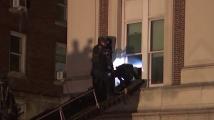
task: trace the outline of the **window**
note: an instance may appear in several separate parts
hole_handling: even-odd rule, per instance
[[[25,35],[17,32],[12,31],[10,35],[10,54],[9,58],[10,62],[9,63],[10,71],[21,72],[25,73],[25,37],[26,39]]]
[[[135,23],[129,24],[127,26],[127,51],[126,51],[128,54],[139,53],[141,52],[141,22],[137,23]]]
[[[127,57],[126,59],[127,63],[131,64],[135,67],[136,67],[140,69],[139,71],[141,71],[142,67],[142,60],[141,45],[142,27],[142,23],[140,22],[136,23],[127,24],[127,45],[126,49]],[[139,75],[140,79],[141,77],[141,72]]]
[[[67,0],[58,0],[58,2],[56,8],[56,12],[57,10],[56,15],[56,24],[65,25],[67,24]]]
[[[64,72],[66,60],[66,45],[62,43],[56,43],[56,54],[55,58],[56,56],[55,61],[56,59],[55,70],[57,72]]]
[[[27,1],[29,0],[11,0],[12,4],[12,7],[16,7],[14,8],[21,7],[26,7],[27,5]]]
[[[163,62],[164,56],[163,58],[164,42],[164,20],[152,20],[151,23],[150,40],[150,84],[153,85],[162,84],[163,82]]]

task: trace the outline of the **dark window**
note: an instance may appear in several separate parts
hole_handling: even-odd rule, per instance
[[[66,23],[67,21],[67,0],[58,0],[58,2],[56,8],[56,20],[57,22]]]
[[[55,60],[56,58],[56,63],[55,70],[56,72],[59,71],[63,72],[64,70],[65,65],[66,61],[66,45],[61,43],[57,43],[56,46],[56,56]]]
[[[153,53],[152,56],[152,62],[151,60],[152,64],[151,69],[152,74],[151,78],[152,80],[152,84],[159,84],[163,83],[163,53]]]
[[[135,23],[129,24],[127,26],[127,53],[140,53],[141,51],[141,33],[142,25],[140,21],[139,23]]]
[[[151,66],[150,64],[151,74],[150,78],[151,80],[151,84],[162,84],[163,82],[163,62],[164,56],[163,58],[164,41],[164,20],[155,20],[151,21],[151,32],[150,49],[150,54]]]
[[[21,54],[22,49],[20,48],[22,48],[21,43],[21,38],[20,38],[16,36],[11,35],[10,46],[10,63],[9,61],[10,67],[10,71],[14,71],[19,72],[21,71],[21,60],[22,52]]]
[[[164,40],[164,21],[162,20],[155,20],[157,21],[152,21],[151,24],[151,51],[156,51],[163,50],[164,46],[163,42]]]

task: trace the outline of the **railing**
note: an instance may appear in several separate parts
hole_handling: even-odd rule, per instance
[[[92,89],[80,95],[79,96],[68,101],[54,109],[42,115],[40,115],[31,119],[32,120],[66,120],[72,118],[72,117],[88,108],[92,107],[92,106],[97,108],[98,110],[100,106],[98,102],[96,96],[94,89]]]
[[[98,102],[95,93],[94,89],[89,90],[75,98],[72,99],[59,106],[54,109],[47,112],[43,114],[38,115],[38,116],[31,119],[32,120],[87,120],[96,116],[106,109],[120,102],[121,101],[126,99],[126,95],[132,94],[134,92],[143,84],[145,84],[145,81],[143,80],[135,80],[131,85],[126,88],[126,90],[123,90],[121,94],[119,95],[114,96],[111,98],[106,100],[99,103]]]

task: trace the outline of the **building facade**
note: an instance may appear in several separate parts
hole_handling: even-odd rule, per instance
[[[64,70],[66,48],[67,30],[67,6],[67,2],[63,0],[49,0],[45,1],[37,0],[36,1],[30,0],[0,0],[0,27],[1,25],[0,32],[0,73],[7,75],[12,89],[16,97],[16,100],[19,105],[24,113],[21,117],[23,119],[29,119],[33,116],[43,111],[48,108],[52,107],[60,103],[60,99],[59,98],[62,94],[62,87],[54,84],[54,82],[56,79],[56,72]]]
[[[88,1],[82,0],[70,0],[68,3],[68,19],[67,60],[66,69],[68,74],[68,78],[64,86],[64,92],[73,93],[83,91],[90,87],[90,67],[85,67],[85,64],[75,64],[74,57],[68,57],[73,54],[84,51],[86,45],[88,40],[92,39],[92,46],[96,44],[98,36],[103,35],[116,36],[117,40],[116,49],[122,50],[126,53],[124,62],[133,64],[137,67],[141,68],[142,74],[141,78],[147,80],[147,88],[143,88],[132,96],[126,102],[107,110],[105,114],[95,119],[128,120],[139,120],[143,119],[147,120],[190,120],[194,119],[201,120],[210,120],[214,119],[213,108],[214,108],[213,95],[214,88],[212,71],[214,58],[212,43],[214,37],[212,33],[213,25],[212,21],[214,17],[211,12],[214,8],[212,7],[213,1],[211,0],[204,1],[200,0],[92,0]],[[73,43],[78,40],[78,52],[75,53]],[[75,63],[78,63],[78,57]]]

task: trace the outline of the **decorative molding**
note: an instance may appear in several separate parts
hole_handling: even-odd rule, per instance
[[[198,69],[207,68],[214,67],[214,63],[207,63],[209,64],[204,64],[190,65],[184,66],[183,69]]]
[[[141,90],[142,92],[146,90],[162,89],[178,89],[187,88],[198,87],[213,86],[214,88],[214,81],[212,82],[204,82],[192,83],[188,83],[176,85],[171,86],[173,85],[161,86],[146,88],[141,88]]]
[[[135,112],[136,111],[119,112],[107,112],[103,115],[100,117],[98,118],[111,118],[109,117],[119,118],[135,116],[153,116],[172,115],[176,115],[193,114],[203,114],[214,113],[214,108],[196,108],[192,109],[168,109],[162,110],[158,109],[152,110],[139,111]]]

